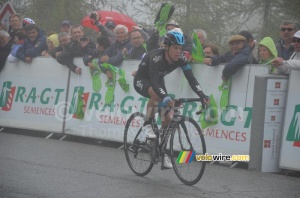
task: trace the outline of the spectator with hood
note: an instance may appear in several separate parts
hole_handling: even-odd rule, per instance
[[[52,52],[54,49],[55,48],[59,46],[58,34],[50,34],[52,35],[48,36],[46,41],[47,43],[47,50],[42,52],[42,56],[49,56],[53,53]]]
[[[260,41],[258,49],[259,55],[259,64],[268,64],[272,63],[270,61],[276,58],[277,58],[277,50],[274,42],[272,38],[268,37],[265,37]],[[273,73],[277,73],[275,68],[272,66],[270,66],[270,72]]]

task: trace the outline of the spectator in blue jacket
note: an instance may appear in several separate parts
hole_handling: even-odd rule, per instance
[[[30,24],[26,26],[26,35],[27,37],[25,41],[19,48],[16,56],[21,60],[27,63],[31,63],[33,58],[39,56],[41,56],[42,51],[47,50],[46,37],[43,32],[43,31],[40,30],[36,24]]]
[[[128,49],[128,50],[132,48],[132,43],[131,45],[128,32],[128,28],[124,25],[119,25],[121,24],[117,25],[114,31],[117,36],[117,38],[116,42],[106,49],[104,53],[104,56],[101,57],[100,61],[104,63],[108,63],[115,66],[119,66],[122,62],[123,61],[123,57],[122,52],[124,48]]]
[[[97,39],[97,45],[96,49],[92,50],[90,50],[88,54],[87,54],[83,57],[83,61],[86,66],[88,66],[93,69],[92,61],[94,58],[98,58],[102,56],[106,48],[107,49],[110,45],[110,41],[108,37],[104,36],[99,36]]]
[[[126,59],[139,59],[141,60],[147,52],[147,43],[146,45],[145,40],[143,37],[141,30],[137,29],[135,29],[130,32],[130,41],[133,47],[129,50],[125,48],[124,48],[122,52],[123,54],[123,58]]]
[[[285,60],[289,60],[294,51],[294,46],[292,42],[293,35],[294,35],[297,29],[296,30],[296,26],[295,22],[291,21],[283,21],[280,27],[280,35],[281,39],[276,42],[276,46],[278,54],[278,57],[280,57],[284,59]]]
[[[81,75],[81,68],[73,63],[73,59],[76,57],[82,57],[89,53],[90,51],[95,49],[96,45],[88,38],[84,35],[84,31],[82,26],[80,25],[73,25],[71,28],[71,32],[72,40],[62,51],[62,53],[59,53],[56,57],[57,61],[61,64],[67,66],[70,70],[79,75]]]
[[[226,53],[219,56],[213,56],[209,58],[206,58],[206,60],[210,60],[205,62],[205,64],[212,65],[212,66],[217,65],[221,63],[225,63],[225,66],[222,72],[222,78],[225,82],[226,81],[234,74],[235,74],[238,69],[249,63],[249,57],[251,54],[252,50],[248,44],[246,44],[246,38],[240,35],[232,35],[228,42],[230,46],[230,51],[226,52]]]
[[[17,62],[19,60],[16,56],[17,52],[19,48],[24,42],[26,38],[26,34],[22,31],[19,31],[15,33],[14,42],[14,44],[13,44],[11,52],[8,57],[7,60],[11,63]]]

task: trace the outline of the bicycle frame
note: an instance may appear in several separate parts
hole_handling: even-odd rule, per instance
[[[181,115],[179,108],[182,107],[182,103],[187,102],[201,102],[200,98],[182,98],[175,100],[175,105],[171,109],[173,115],[163,133],[159,130],[155,117],[152,121],[151,125],[156,136],[156,139],[146,138],[141,133],[143,127],[130,129],[131,125],[129,124],[135,119],[142,119],[145,121],[146,117],[144,113],[138,112],[132,114],[126,124],[124,134],[125,156],[131,170],[138,176],[145,176],[152,170],[153,165],[161,161],[161,169],[164,169],[164,158],[167,151],[167,147],[170,141],[170,157],[175,173],[181,182],[187,185],[195,185],[201,178],[205,168],[205,163],[201,163],[194,160],[182,161],[182,155],[186,155],[186,153],[195,154],[196,150],[204,154],[206,150],[205,140],[201,129],[198,123],[191,118]],[[206,106],[202,104],[202,109],[195,114],[199,115]],[[179,158],[181,162],[177,162]]]
[[[154,147],[152,151],[153,151],[152,155],[152,159],[151,159],[153,163],[157,163],[158,162],[157,158],[159,157],[163,158],[160,160],[162,161],[161,168],[163,171],[164,167],[164,163],[163,165],[164,160],[163,159],[170,135],[176,130],[177,126],[182,119],[183,116],[181,114],[178,107],[174,107],[173,110],[174,112],[171,120],[167,127],[165,132],[163,134],[161,141],[159,145],[159,132],[157,124],[155,119],[153,120],[152,127],[157,137],[155,141]],[[192,148],[192,145],[187,134],[185,134],[188,141]],[[179,133],[179,140],[181,144],[181,136]],[[183,151],[182,143],[181,146],[181,147]],[[156,152],[158,152],[158,156],[157,154]]]

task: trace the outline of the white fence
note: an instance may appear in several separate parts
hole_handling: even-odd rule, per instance
[[[145,112],[147,99],[136,93],[132,85],[133,78],[129,73],[138,69],[139,60],[124,61],[121,67],[126,71],[126,78],[130,85],[129,92],[125,93],[117,83],[115,89],[114,102],[110,105],[105,105],[105,97],[107,89],[105,85],[107,78],[104,74],[100,75],[102,87],[98,92],[93,91],[92,79],[88,67],[84,66],[81,58],[75,58],[74,63],[82,68],[82,76],[69,72],[68,67],[58,64],[54,59],[38,57],[30,65],[22,62],[13,64],[8,62],[0,74],[1,97],[0,110],[0,126],[29,129],[82,136],[122,142],[124,128],[127,118],[134,112],[138,111]],[[209,153],[216,154],[222,153],[231,155],[236,154],[249,154],[252,114],[252,106],[255,76],[268,73],[268,67],[261,65],[248,65],[240,69],[232,78],[231,85],[229,105],[226,110],[222,110],[219,105],[222,92],[218,89],[222,82],[221,75],[224,65],[212,67],[199,64],[192,64],[193,72],[206,94],[211,96],[215,102],[215,109],[218,116],[214,123],[203,128]],[[196,97],[184,77],[181,69],[177,69],[165,78],[169,94],[173,94],[176,98],[183,97]],[[182,113],[191,117],[200,122],[200,117],[195,114],[201,104],[189,103],[182,108]],[[74,110],[78,90],[83,92],[83,119],[77,119]]]

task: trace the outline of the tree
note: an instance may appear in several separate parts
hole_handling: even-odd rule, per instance
[[[295,20],[300,18],[300,1],[290,0],[254,0],[250,1],[246,0],[228,0],[224,1],[218,0],[172,0],[170,1],[176,8],[172,18],[178,21],[181,27],[185,33],[190,34],[194,28],[200,28],[206,31],[208,35],[208,40],[221,46],[221,50],[225,50],[228,46],[226,41],[229,36],[237,33],[242,30],[247,30],[253,33],[253,34],[257,41],[266,36],[270,36],[276,40],[278,38],[279,26],[283,19],[288,19]],[[153,0],[150,2],[146,0],[130,0],[131,3],[140,15],[150,15],[150,21],[153,21],[162,2],[158,0]]]
[[[169,2],[175,5],[175,11],[172,18],[179,22],[180,26],[186,34],[191,35],[193,29],[200,28],[206,31],[208,35],[208,41],[219,45],[222,51],[228,48],[227,40],[230,35],[235,34],[242,30],[247,30],[253,33],[254,37],[258,41],[264,37],[269,36],[276,40],[278,39],[279,26],[285,18],[295,21],[300,19],[300,0],[228,0],[224,1],[218,0],[170,0]],[[154,27],[154,20],[162,2],[159,0],[117,0],[113,1],[103,0],[91,0],[87,1],[73,0],[53,0],[49,5],[49,1],[41,0],[12,0],[11,2],[16,10],[24,16],[31,18],[47,31],[53,30],[57,30],[62,20],[69,20],[75,23],[80,23],[80,20],[89,13],[96,10],[115,10],[130,16],[137,24]],[[0,0],[3,4],[6,1]]]

